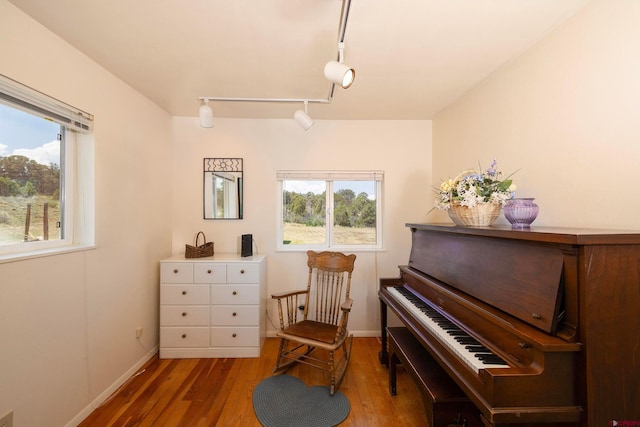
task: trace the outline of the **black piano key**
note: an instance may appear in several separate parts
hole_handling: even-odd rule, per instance
[[[454,327],[454,326],[450,321],[444,320],[440,320],[442,321],[436,321],[436,324],[442,328],[443,329],[449,329]]]
[[[494,364],[507,365],[507,363],[498,356],[494,354],[477,354],[473,356],[475,356],[484,363],[487,364]]]
[[[468,336],[463,336],[454,338],[456,341],[463,345],[475,345],[479,344],[479,342],[473,338],[467,335]]]
[[[475,356],[475,357],[482,361],[486,363],[499,363],[503,364],[504,362],[500,357],[492,353],[478,353],[473,355]]]
[[[470,352],[475,353],[492,353],[489,349],[484,346],[480,345],[468,345],[464,347]]]

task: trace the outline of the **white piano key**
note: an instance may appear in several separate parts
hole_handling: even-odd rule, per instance
[[[428,309],[437,314],[433,317],[428,315],[406,296],[395,287],[387,287],[387,291],[402,305],[413,314],[418,321],[422,324],[459,358],[473,370],[477,373],[480,369],[493,368],[509,368],[505,361],[504,364],[488,363],[482,361],[478,356],[483,355],[490,355],[494,357],[498,357],[489,351],[472,352],[465,346],[469,344],[463,344],[455,339],[461,335],[454,336],[447,332],[447,324],[444,328],[440,323],[449,323],[454,326],[455,325],[427,305]],[[422,304],[426,304],[417,297],[413,296],[406,288],[400,288]],[[462,333],[462,337],[468,337],[474,339],[458,328],[459,334]]]

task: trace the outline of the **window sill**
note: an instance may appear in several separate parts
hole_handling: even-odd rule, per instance
[[[96,245],[82,245],[74,245],[51,248],[44,249],[25,252],[5,254],[0,254],[0,264],[5,263],[20,261],[50,256],[61,255],[61,254],[78,252],[95,249]]]

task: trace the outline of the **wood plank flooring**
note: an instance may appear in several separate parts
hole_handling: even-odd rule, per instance
[[[279,341],[275,338],[267,338],[260,358],[216,359],[163,359],[153,358],[112,396],[81,423],[79,427],[140,426],[166,427],[215,426],[260,426],[252,407],[252,391],[259,382],[272,374]],[[424,404],[419,391],[408,374],[400,367],[398,371],[397,396],[390,396],[388,389],[388,369],[377,361],[380,343],[378,338],[354,338],[350,365],[340,390],[349,400],[351,407],[349,415],[341,426],[427,426]],[[328,379],[323,371],[304,365],[298,365],[286,372],[303,380],[307,386],[328,384]]]

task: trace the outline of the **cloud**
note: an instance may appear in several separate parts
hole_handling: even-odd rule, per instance
[[[46,165],[53,163],[60,166],[60,141],[53,141],[32,149],[21,148],[14,150],[13,155],[22,155],[41,164]],[[7,146],[0,145],[0,154],[4,152],[3,148]]]
[[[295,181],[286,181],[285,188],[286,191],[293,192],[301,194],[305,194],[309,192],[316,194],[320,194],[326,190],[326,185],[325,181]]]
[[[7,152],[8,145],[0,143],[0,156],[4,156],[8,153]]]

